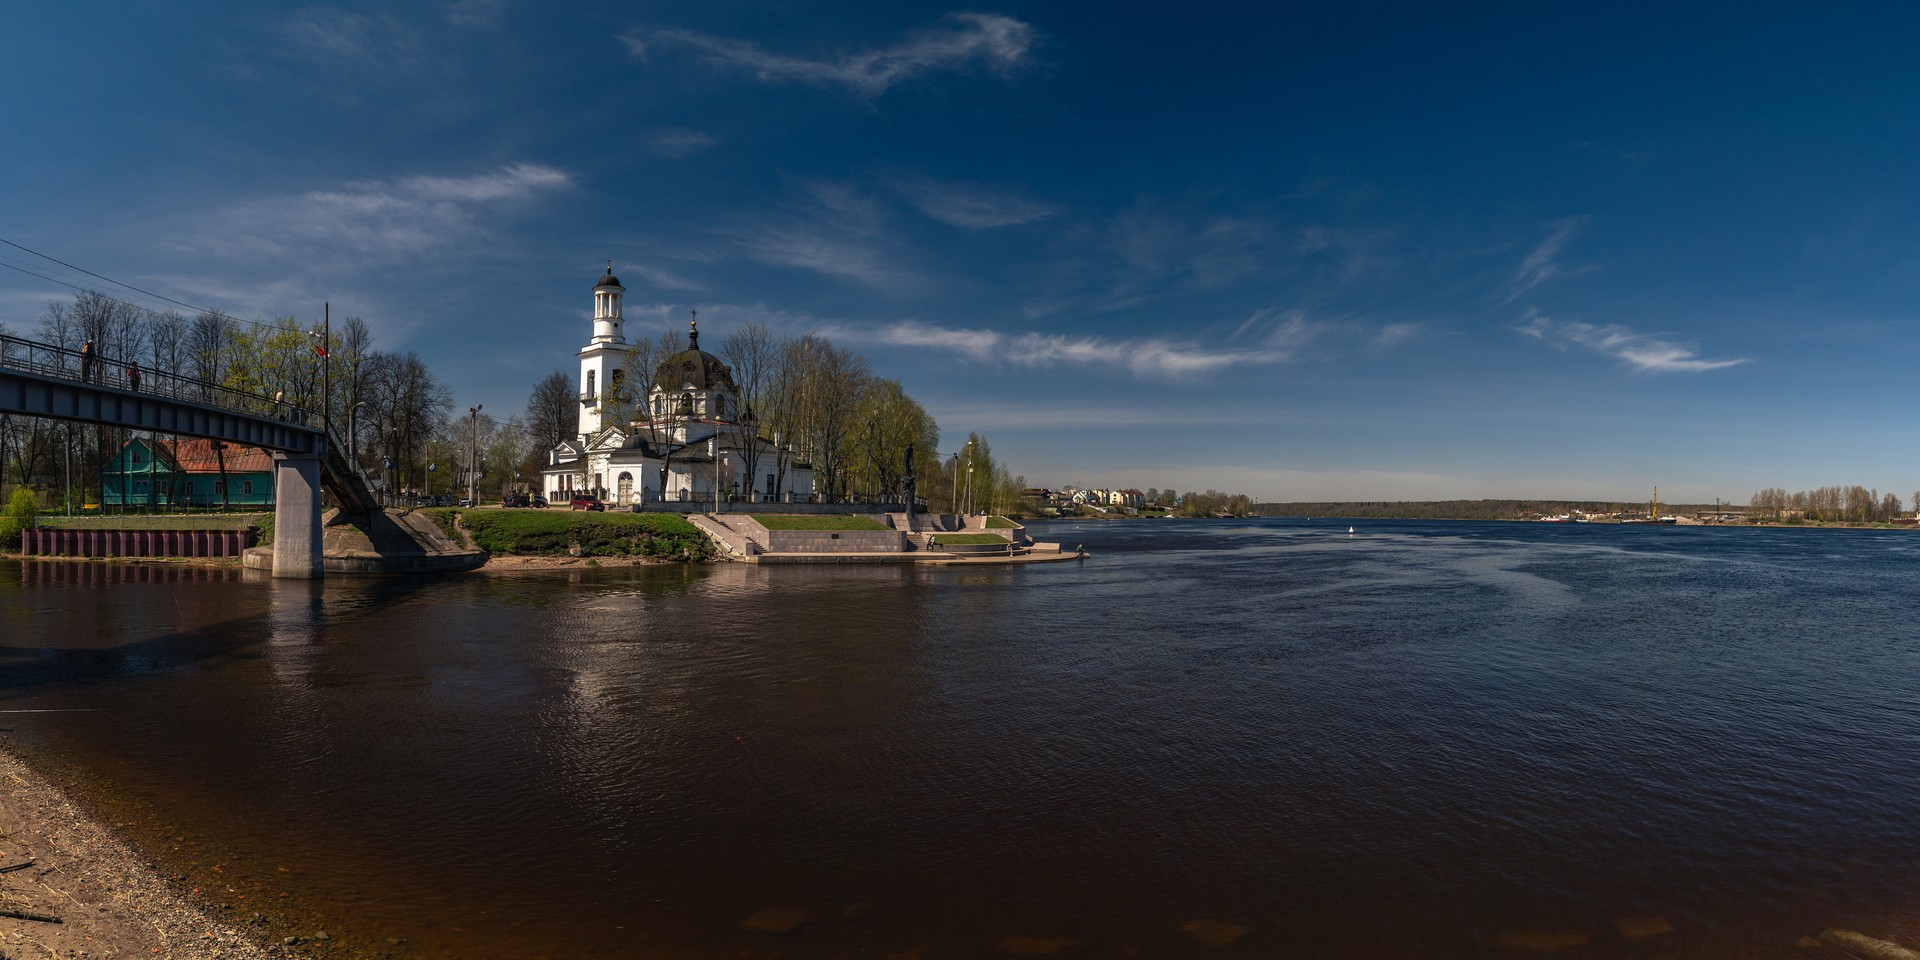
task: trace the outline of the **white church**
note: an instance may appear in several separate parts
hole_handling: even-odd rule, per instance
[[[546,498],[557,505],[580,493],[596,495],[612,509],[663,503],[665,509],[696,509],[735,502],[803,502],[813,499],[812,466],[789,455],[784,476],[778,468],[775,444],[758,436],[751,410],[742,410],[731,369],[717,357],[699,349],[697,315],[690,326],[689,349],[666,359],[650,377],[640,374],[647,388],[643,404],[630,406],[632,349],[621,333],[623,288],[609,267],[594,287],[593,335],[580,351],[579,435],[552,448],[541,477]],[[750,448],[755,476],[748,476]]]

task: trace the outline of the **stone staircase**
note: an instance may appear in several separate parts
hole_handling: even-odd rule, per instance
[[[341,515],[369,516],[381,512],[381,505],[366,477],[342,453],[343,447],[333,440],[329,431],[329,442],[325,444],[326,452],[321,464],[322,484],[335,498],[341,508]]]
[[[723,549],[728,555],[743,558],[757,555],[763,551],[748,535],[727,523],[723,515],[705,514],[688,514],[687,519]]]

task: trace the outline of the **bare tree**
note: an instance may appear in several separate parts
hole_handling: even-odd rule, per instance
[[[736,448],[741,451],[747,488],[750,499],[765,451],[760,441],[763,415],[769,388],[784,340],[763,322],[749,322],[736,329],[722,340],[722,354],[730,364],[738,391],[738,410],[735,414],[733,434]]]
[[[187,342],[190,376],[208,387],[224,384],[232,356],[239,324],[224,314],[208,311],[195,316],[188,327]]]
[[[817,488],[828,498],[843,498],[846,492],[847,434],[852,427],[852,411],[862,385],[869,375],[867,361],[856,352],[836,347],[824,338],[809,334],[789,343],[781,368],[786,377],[782,387],[794,393],[787,400],[800,455],[813,463]]]
[[[551,449],[574,436],[578,423],[578,401],[572,387],[571,379],[563,372],[555,372],[535,383],[528,400],[525,415],[526,431],[537,449]]]
[[[368,388],[380,433],[379,441],[394,465],[393,480],[397,487],[421,487],[425,484],[429,444],[442,429],[451,406],[451,394],[431,373],[418,355],[410,351],[404,354],[377,354],[367,363]]]
[[[666,361],[689,349],[685,337],[677,331],[667,330],[655,338],[637,340],[624,356],[626,369],[635,371],[636,388],[641,399],[636,421],[642,436],[653,453],[660,458],[657,481],[657,489],[664,500],[672,460],[685,444],[685,427],[694,415],[689,400],[675,394],[679,385],[662,372]]]

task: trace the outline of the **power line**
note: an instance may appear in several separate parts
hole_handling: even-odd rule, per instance
[[[272,329],[275,325],[233,316],[225,311],[199,306],[152,292],[71,264],[1,237],[1,243],[75,271],[177,306],[259,328]],[[0,258],[0,265],[51,282],[85,293],[94,293],[113,302],[145,311],[152,311],[151,307],[120,299],[76,284],[27,269]]]
[[[0,242],[12,247],[61,265],[70,269],[178,306],[206,313],[217,313],[221,312],[176,300],[114,279],[85,269],[31,249],[1,237]]]

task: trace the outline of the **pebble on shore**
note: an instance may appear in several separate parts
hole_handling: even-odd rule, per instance
[[[152,866],[104,826],[81,811],[61,791],[11,755],[0,753],[0,864],[35,861],[32,867],[0,875],[0,901],[9,910],[59,917],[60,924],[0,918],[0,956],[77,956],[164,956],[174,960],[253,960],[271,955],[246,934],[178,896]]]

